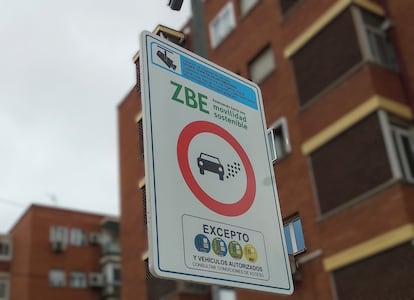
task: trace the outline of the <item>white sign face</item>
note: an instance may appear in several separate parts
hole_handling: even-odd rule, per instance
[[[263,106],[258,86],[160,37],[144,31],[141,36],[141,50],[140,54],[144,131],[149,243],[149,265],[152,273],[160,277],[258,290],[282,294],[292,294],[293,287],[275,181],[267,143]]]

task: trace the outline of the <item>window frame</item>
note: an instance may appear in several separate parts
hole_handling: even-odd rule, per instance
[[[121,269],[120,265],[114,265],[114,267],[112,269],[112,275],[113,283],[116,285],[121,285]]]
[[[85,272],[75,271],[70,272],[69,285],[71,288],[78,289],[84,289],[88,286],[86,274]],[[79,280],[80,278],[80,282]]]
[[[395,149],[401,172],[400,178],[410,183],[414,183],[414,167],[410,167],[408,155],[402,139],[405,138],[407,139],[410,146],[413,152],[410,154],[414,156],[414,128],[403,128],[396,125],[390,125],[392,135]]]
[[[385,149],[388,159],[389,166],[391,171],[391,176],[389,180],[379,185],[375,186],[369,190],[352,198],[338,206],[327,211],[323,212],[321,206],[320,198],[318,192],[313,164],[310,158],[310,153],[307,154],[310,163],[312,183],[315,193],[318,217],[322,220],[348,208],[356,204],[377,192],[382,190],[399,181],[405,180],[410,183],[405,177],[403,173],[403,168],[401,164],[400,157],[394,135],[394,128],[401,130],[406,130],[409,126],[404,119],[397,116],[398,115],[393,115],[382,109],[380,109],[372,113],[377,115],[379,124],[381,128],[381,132],[384,143]],[[351,124],[351,128],[366,118],[370,117],[370,113],[368,115],[357,121]],[[414,124],[412,127],[414,133]]]
[[[67,284],[66,271],[62,269],[57,269],[57,268],[55,269],[50,269],[48,275],[49,286],[55,288],[63,288],[67,286]],[[62,276],[63,274],[62,280],[63,278],[62,284],[58,283],[57,285],[56,282],[58,282],[60,278],[52,280],[54,279],[51,277],[55,276],[53,274],[60,276]]]
[[[259,51],[255,57],[249,61],[248,65],[249,79],[259,85],[262,83],[274,73],[277,69],[277,65],[274,52],[271,44],[268,44],[263,48]],[[263,64],[266,66],[272,66],[257,78],[254,78],[253,74],[254,72],[253,68],[259,65],[256,65],[256,63],[261,62],[260,58],[267,58],[266,55],[270,55],[271,61],[272,64]]]
[[[364,60],[373,63],[391,71],[398,72],[399,69],[397,61],[396,54],[393,43],[390,39],[388,31],[389,27],[385,28],[380,28],[382,25],[387,23],[392,24],[390,20],[384,17],[368,11],[363,11],[363,9],[356,6],[352,6],[351,11],[359,41],[361,51]],[[383,48],[386,54],[388,62],[386,61],[382,61],[378,53],[380,52],[378,43],[373,43],[371,36],[380,37],[385,46]],[[379,18],[382,18],[381,26],[375,26],[366,22],[363,15],[364,14],[371,14]]]
[[[281,117],[274,123],[268,128],[266,133],[269,146],[269,153],[271,157],[273,164],[281,160],[289,155],[292,152],[289,136],[287,121],[285,117]],[[279,158],[278,156],[275,141],[275,131],[279,129],[283,135],[282,137],[283,143],[282,152]]]
[[[258,5],[261,0],[254,0],[249,2],[249,0],[247,0],[247,2],[251,4],[242,4],[246,2],[246,0],[239,0],[238,3],[239,1],[240,14],[241,18],[243,18],[247,15]]]
[[[67,244],[68,240],[68,228],[63,226],[51,226],[50,229],[50,241],[53,242],[63,242],[63,243]]]
[[[215,49],[225,40],[236,27],[236,20],[234,6],[232,1],[228,1],[221,9],[214,18],[210,21],[208,25],[210,41],[211,48]],[[220,26],[225,19],[227,14],[229,15],[228,23],[229,27],[227,28],[225,33],[220,37],[216,28],[221,28],[216,26]]]
[[[138,134],[138,155],[140,159],[144,159],[145,155],[143,154],[145,153],[144,146],[144,137],[143,122],[142,113],[140,113],[140,114],[136,119],[136,123]]]
[[[121,272],[120,274],[121,267],[119,263],[116,263],[112,262],[107,264],[103,267],[103,275],[104,281],[106,284],[107,285],[120,285],[121,283]],[[119,272],[119,280],[115,278],[115,270],[118,270]]]
[[[145,226],[147,226],[148,221],[147,214],[147,208],[146,191],[146,184],[144,183],[143,185],[139,187],[141,194],[142,203],[143,217],[143,221]]]
[[[11,239],[10,239],[6,237],[0,237],[0,261],[7,261],[11,260],[12,254],[12,244]]]
[[[73,246],[79,247],[83,247],[87,246],[87,236],[86,232],[81,229],[77,228],[71,228],[70,233],[70,245]]]
[[[7,275],[5,276],[0,275],[0,287],[2,284],[4,293],[2,296],[0,293],[0,300],[8,300],[10,296],[10,280],[8,276]],[[0,290],[1,292],[1,287]]]

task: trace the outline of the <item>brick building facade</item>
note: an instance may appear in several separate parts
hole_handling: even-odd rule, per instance
[[[9,272],[9,300],[62,299],[99,299],[114,300],[119,299],[120,279],[120,247],[118,237],[118,219],[95,214],[38,205],[31,205],[9,232],[13,247],[13,256],[10,263]]]
[[[8,300],[10,292],[10,265],[12,257],[12,244],[11,237],[6,234],[0,234],[0,300]]]
[[[293,255],[298,268],[294,271],[295,291],[290,299],[410,299],[414,297],[413,273],[414,267],[414,206],[413,202],[414,162],[413,110],[414,106],[414,33],[411,29],[414,2],[410,0],[294,0],[228,1],[208,0],[197,6],[194,18],[202,15],[204,35],[192,35],[196,30],[189,25],[182,28],[186,35],[184,47],[196,49],[200,38],[207,37],[207,58],[217,64],[259,84],[263,95],[270,149],[274,166],[289,253]],[[145,187],[140,130],[142,119],[138,80],[138,84],[118,107],[119,123],[121,183],[121,238],[124,249],[123,266],[124,287],[122,299],[127,300],[138,294],[145,299],[158,299],[156,295],[151,295],[152,277],[145,277],[146,240],[145,223]],[[234,296],[238,299],[277,299],[274,295],[237,289]],[[177,290],[175,283],[168,291],[179,299],[184,299]],[[214,292],[195,297],[214,298]],[[168,286],[164,281],[157,286]]]

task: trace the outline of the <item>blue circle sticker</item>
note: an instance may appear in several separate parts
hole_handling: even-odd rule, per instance
[[[211,251],[210,250],[211,248],[209,239],[204,235],[203,234],[199,234],[195,237],[194,241],[195,247],[199,252],[203,252],[207,253]]]

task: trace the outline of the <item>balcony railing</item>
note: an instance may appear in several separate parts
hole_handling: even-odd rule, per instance
[[[108,284],[104,286],[103,291],[103,296],[105,297],[112,296],[110,297],[115,297],[120,295],[120,284],[114,285],[113,284],[109,285]]]
[[[102,247],[102,255],[119,255],[121,251],[120,244],[118,243],[109,243],[107,244],[103,244]]]

